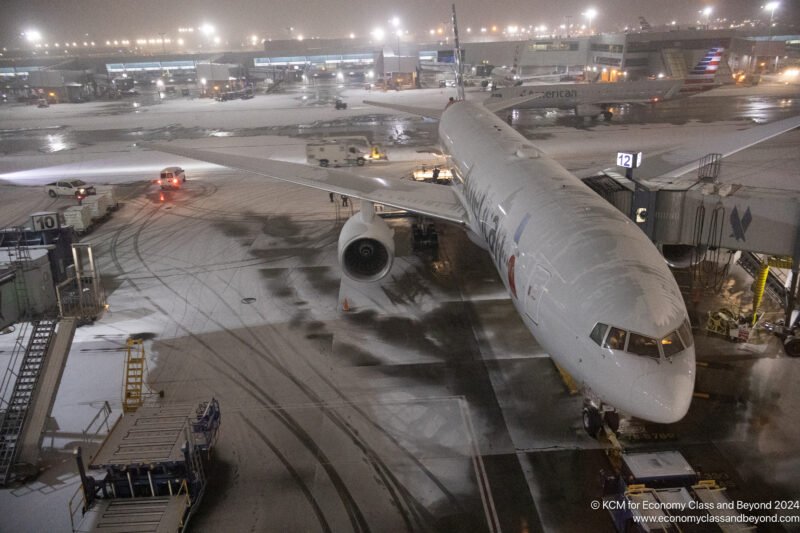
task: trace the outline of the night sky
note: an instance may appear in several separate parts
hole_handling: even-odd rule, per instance
[[[18,34],[28,28],[36,28],[43,34],[43,40],[51,42],[68,38],[78,40],[88,33],[90,39],[151,37],[163,32],[173,32],[180,26],[199,26],[204,20],[214,24],[219,34],[232,43],[250,34],[277,39],[289,37],[288,26],[305,36],[341,37],[353,32],[363,36],[376,26],[388,27],[387,20],[396,14],[402,21],[402,27],[420,34],[449,19],[451,0],[410,0],[393,2],[380,0],[297,0],[293,1],[257,0],[0,0],[0,43],[15,47],[23,43]],[[456,0],[461,27],[498,24],[501,28],[509,24],[546,24],[552,28],[564,22],[569,14],[573,23],[586,21],[580,14],[588,7],[594,7],[600,12],[593,26],[602,30],[618,30],[629,24],[636,27],[639,15],[644,15],[653,26],[674,20],[688,25],[699,18],[698,11],[708,4],[714,7],[714,14],[734,19],[754,18],[765,15],[758,0],[537,0]],[[791,17],[798,13],[799,0],[784,0],[776,16]]]

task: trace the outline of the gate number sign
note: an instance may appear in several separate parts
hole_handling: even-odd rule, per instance
[[[642,152],[618,152],[616,162],[617,166],[630,169],[637,168],[641,165],[642,161]]]
[[[33,229],[38,231],[43,230],[55,229],[59,227],[58,215],[55,213],[42,213],[40,214],[32,215],[31,218]]]

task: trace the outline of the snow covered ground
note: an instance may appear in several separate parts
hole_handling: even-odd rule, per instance
[[[552,479],[559,463],[580,487],[592,483],[598,445],[583,435],[579,419],[580,398],[566,395],[551,363],[516,317],[486,255],[452,227],[443,224],[442,248],[430,256],[410,250],[408,221],[391,222],[398,236],[398,259],[387,281],[372,287],[341,280],[335,247],[342,222],[359,207],[331,203],[327,194],[143,149],[141,140],[172,143],[303,163],[306,139],[329,132],[370,133],[386,143],[392,163],[356,170],[399,177],[420,161],[431,161],[436,127],[430,120],[393,116],[359,102],[366,98],[435,107],[444,105],[452,89],[387,93],[347,90],[348,110],[334,110],[328,94],[309,91],[227,102],[169,99],[158,105],[135,107],[129,102],[0,108],[0,144],[6,154],[0,161],[0,224],[18,224],[34,211],[64,209],[70,200],[51,200],[37,186],[61,177],[78,177],[97,183],[125,184],[122,209],[83,240],[92,243],[107,292],[109,309],[95,324],[79,328],[52,414],[59,427],[53,444],[62,451],[72,449],[104,402],[120,411],[125,338],[135,336],[146,339],[152,389],[164,391],[166,401],[201,401],[215,395],[222,403],[223,427],[204,509],[194,520],[194,531],[353,529],[353,517],[361,514],[374,531],[484,528],[495,504],[505,530],[542,519],[535,505],[554,499],[536,483],[536,452],[550,454],[537,475]],[[779,101],[757,102],[743,113],[711,98],[703,105],[726,111],[718,120],[689,119],[695,108],[673,108],[674,116],[645,123],[575,124],[542,113],[524,113],[514,119],[518,130],[577,173],[609,167],[618,148],[636,146],[647,154],[752,124],[755,118],[788,113]],[[0,531],[62,531],[69,527],[66,502],[77,486],[71,456],[56,453],[37,482],[0,493]],[[726,166],[738,170],[737,180],[754,179],[750,161],[759,165],[758,184],[797,168],[797,131],[764,148],[745,152]],[[162,167],[175,164],[187,168],[187,186],[162,200],[149,182]],[[685,425],[688,443],[703,437],[709,408],[702,408]],[[603,531],[607,518],[559,515],[571,527]],[[789,389],[798,372],[780,359],[766,362]],[[770,448],[792,448],[798,440],[792,429],[770,433]],[[733,409],[722,416],[721,441],[740,434]],[[10,352],[11,335],[0,336],[0,368]],[[793,396],[780,399],[788,413]],[[589,501],[569,502],[584,510]],[[574,454],[558,463],[557,453]]]

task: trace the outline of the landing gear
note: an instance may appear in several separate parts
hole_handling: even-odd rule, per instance
[[[788,336],[784,341],[784,350],[787,355],[791,357],[800,357],[800,337]]]
[[[582,416],[583,426],[588,435],[596,439],[601,431],[603,424],[602,417],[598,409],[591,405],[586,405],[583,409]]]
[[[588,435],[596,439],[602,430],[606,427],[613,433],[617,433],[620,423],[620,416],[615,410],[604,410],[602,411],[591,402],[587,400],[584,404],[582,415],[583,426]]]
[[[607,411],[603,413],[603,418],[605,423],[612,432],[616,434],[618,431],[620,422],[620,418],[619,414],[615,411]]]

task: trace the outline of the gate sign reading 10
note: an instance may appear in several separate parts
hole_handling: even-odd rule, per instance
[[[618,152],[616,162],[617,166],[629,169],[637,168],[641,165],[642,161],[642,152],[634,152],[631,151],[627,152]]]
[[[33,228],[36,231],[55,229],[60,227],[58,215],[57,213],[46,212],[44,213],[36,213],[30,216]]]

